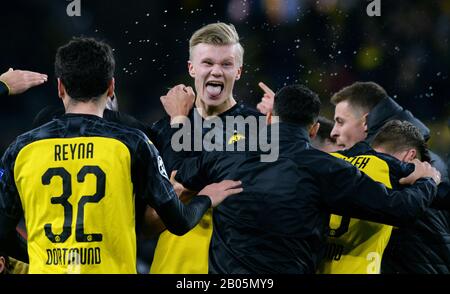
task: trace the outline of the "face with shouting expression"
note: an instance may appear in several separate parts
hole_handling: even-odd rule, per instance
[[[239,44],[220,45],[216,45],[201,43],[192,48],[192,55],[191,59],[188,63],[189,73],[195,80],[195,87],[197,95],[196,106],[199,108],[204,108],[208,114],[219,114],[229,109],[236,103],[233,97],[234,82],[240,78],[242,67],[239,61]]]

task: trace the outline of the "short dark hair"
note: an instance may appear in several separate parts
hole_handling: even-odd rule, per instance
[[[347,101],[351,106],[359,108],[367,112],[369,112],[382,100],[388,97],[387,93],[381,86],[376,83],[372,82],[356,82],[340,90],[331,97],[330,102],[335,105],[343,101]]]
[[[55,71],[56,77],[61,79],[69,96],[73,99],[84,102],[97,98],[107,90],[110,82],[114,75],[115,66],[115,62],[112,50],[110,46],[103,42],[90,38],[78,37],[80,38],[74,38],[67,44],[57,49],[55,61]]]
[[[332,137],[331,136],[331,132],[334,126],[334,122],[322,116],[318,116],[318,121],[320,124],[319,130],[318,130],[316,138],[322,142],[325,142],[325,140],[328,140],[334,143],[336,142],[336,138]]]
[[[294,84],[294,85],[285,86],[276,93],[274,101],[274,114],[280,117],[280,121],[297,124],[303,126],[307,126],[317,121],[320,110],[321,103],[318,95],[303,85]]]
[[[427,144],[422,134],[419,129],[409,122],[407,121],[392,120],[386,123],[379,131],[376,135],[372,143],[373,148],[382,146],[387,151],[390,153],[400,152],[412,148],[416,149],[418,155],[418,159],[424,161],[430,161],[430,157]]]

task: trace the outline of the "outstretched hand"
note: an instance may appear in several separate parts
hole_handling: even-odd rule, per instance
[[[13,95],[20,94],[26,91],[31,88],[42,84],[46,82],[48,78],[47,75],[35,72],[29,71],[17,70],[13,70],[11,67],[8,71],[0,75],[0,81],[4,82],[8,86],[9,90],[9,95]]]
[[[262,98],[261,97],[261,102],[257,104],[256,108],[262,113],[266,115],[272,112],[273,110],[274,100],[275,94],[267,85],[262,82],[259,82],[258,85],[264,92],[264,94]]]
[[[212,203],[212,207],[216,207],[225,199],[229,196],[240,193],[243,191],[242,185],[241,181],[223,180],[223,181],[205,186],[197,195],[205,195],[210,197]]]

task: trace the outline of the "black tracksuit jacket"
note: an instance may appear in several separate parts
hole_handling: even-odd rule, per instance
[[[228,198],[212,212],[214,228],[210,247],[209,264],[209,273],[314,273],[319,260],[323,257],[326,237],[328,233],[329,218],[331,213],[395,225],[404,225],[417,219],[431,203],[437,191],[434,181],[430,179],[421,179],[416,184],[401,191],[389,191],[381,184],[375,182],[349,163],[313,148],[310,144],[307,130],[295,125],[279,123],[279,159],[273,162],[260,162],[260,152],[204,152],[198,157],[184,160],[175,178],[189,189],[198,190],[207,184],[225,179],[242,180],[244,192]]]
[[[419,220],[399,229],[394,229],[382,260],[382,273],[418,273],[422,274],[429,273],[435,273],[450,274],[450,211],[431,209],[430,207]],[[418,127],[426,140],[430,137],[430,131],[423,123],[412,115],[412,113],[404,109],[400,106],[391,98],[387,98],[378,103],[370,112],[368,116],[368,136],[367,140],[370,142],[381,127],[388,121],[396,119],[403,121],[408,121]],[[441,172],[443,182],[448,182],[448,173],[447,168],[444,162],[439,156],[434,153],[430,152],[431,158],[431,164]]]

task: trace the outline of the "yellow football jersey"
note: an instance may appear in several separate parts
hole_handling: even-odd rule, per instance
[[[20,217],[24,214],[28,237],[29,273],[136,273],[136,218],[135,195],[157,209],[170,201],[178,199],[167,177],[162,160],[156,149],[141,131],[111,123],[92,115],[70,114],[62,117],[18,137],[5,153],[0,164],[0,224],[0,235],[14,229]]]
[[[16,158],[14,174],[16,184],[24,209],[28,238],[28,250],[30,261],[30,273],[72,273],[135,272],[134,262],[136,254],[134,226],[134,198],[130,197],[133,193],[130,171],[130,153],[125,145],[116,139],[96,137],[81,138],[48,139],[36,141],[23,148]],[[113,227],[108,220],[115,220]],[[110,160],[113,153],[115,160]],[[115,218],[115,214],[122,217]]]
[[[331,215],[330,222],[330,233],[327,242],[327,248],[325,258],[319,265],[317,272],[323,274],[380,274],[381,258],[390,238],[392,226],[351,218],[335,215]],[[374,155],[364,155],[348,157],[338,153],[332,153],[333,156],[340,158],[349,162],[365,173],[374,180],[384,184],[387,188],[392,188],[389,165],[385,160]]]
[[[203,216],[201,221],[189,232],[182,236],[177,236],[166,230],[160,235],[155,252],[150,272],[152,274],[208,274],[208,265],[209,247],[213,231],[212,214],[212,208]]]

